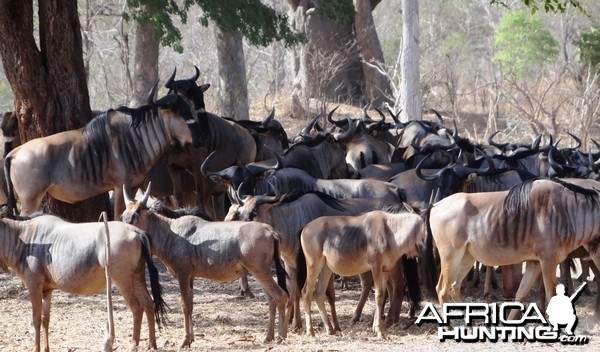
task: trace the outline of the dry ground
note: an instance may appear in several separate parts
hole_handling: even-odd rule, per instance
[[[313,312],[317,330],[317,338],[308,338],[297,332],[290,332],[287,340],[280,344],[264,343],[267,308],[265,296],[255,281],[251,279],[251,286],[256,295],[254,299],[240,298],[237,283],[218,283],[197,279],[195,283],[194,312],[195,341],[189,351],[249,351],[397,351],[407,349],[413,351],[485,351],[492,350],[511,351],[534,350],[581,350],[596,351],[600,349],[600,324],[592,318],[592,296],[582,295],[576,305],[579,322],[576,333],[591,335],[591,342],[585,346],[563,346],[559,344],[529,343],[481,343],[473,344],[437,341],[435,327],[428,323],[420,327],[412,325],[406,314],[408,308],[403,308],[401,323],[388,329],[385,339],[378,339],[370,332],[374,308],[371,300],[365,307],[362,321],[352,327],[349,323],[359,294],[359,284],[357,280],[352,282],[349,290],[337,290],[337,303],[343,334],[339,336],[326,336],[314,303]],[[75,296],[56,291],[53,297],[50,331],[50,345],[53,351],[100,351],[106,319],[104,293],[93,296]],[[34,337],[30,326],[31,308],[26,291],[18,278],[12,274],[1,273],[0,278],[0,352],[31,350]],[[183,318],[179,308],[177,282],[166,273],[163,266],[159,264],[166,300],[171,310],[168,316],[170,321],[157,336],[159,351],[179,351],[179,345],[183,335]],[[114,288],[116,337],[115,351],[129,351],[132,322],[130,312],[115,288]],[[480,300],[481,288],[465,290],[467,300]],[[142,346],[147,347],[146,326],[142,326]],[[598,289],[592,283],[592,288],[595,293]]]

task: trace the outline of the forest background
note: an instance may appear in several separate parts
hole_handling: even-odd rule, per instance
[[[345,0],[327,1],[305,0],[245,0],[227,4],[213,0],[66,0],[13,2],[2,0],[0,19],[1,45],[3,69],[0,76],[0,111],[15,110],[19,113],[21,137],[26,140],[82,125],[90,118],[90,111],[144,104],[149,89],[158,77],[163,83],[176,67],[180,78],[194,75],[194,65],[200,70],[199,83],[211,83],[206,99],[208,111],[238,119],[262,119],[274,105],[277,119],[299,126],[309,118],[343,104],[359,109],[364,106],[402,110],[402,120],[417,119],[434,109],[457,124],[460,133],[476,141],[484,141],[496,130],[500,140],[528,142],[540,134],[573,143],[565,131],[581,137],[583,150],[593,147],[592,138],[599,139],[600,88],[600,2],[593,0],[528,0],[506,1],[484,0]],[[72,12],[78,15],[80,27],[73,25]],[[81,30],[81,44],[72,33]]]

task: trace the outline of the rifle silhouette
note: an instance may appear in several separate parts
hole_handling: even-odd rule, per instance
[[[587,284],[587,282],[583,282],[575,292],[569,297],[572,303],[574,301],[583,289]]]

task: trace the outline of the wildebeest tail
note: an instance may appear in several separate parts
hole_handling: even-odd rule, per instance
[[[279,240],[275,237],[274,245],[274,249],[273,260],[275,267],[278,285],[287,293],[288,293],[286,281],[287,279],[287,274],[281,263],[279,247]]]
[[[142,243],[142,253],[143,257],[146,262],[149,274],[150,280],[151,292],[153,300],[155,304],[155,318],[157,323],[160,327],[165,320],[166,310],[168,307],[162,296],[162,288],[159,282],[159,276],[158,271],[152,260],[150,245],[148,238],[145,234],[140,235]]]
[[[10,156],[5,158],[4,163],[4,169],[7,186],[7,204],[8,210],[12,215],[16,214],[16,201],[14,193],[14,187],[10,175],[11,166],[11,162],[12,158]]]
[[[416,258],[408,258],[405,254],[402,258],[404,273],[405,278],[408,291],[408,295],[411,302],[411,313],[413,313],[420,305],[422,299],[421,294],[420,284],[418,272],[418,266]]]
[[[427,231],[424,244],[422,253],[425,272],[426,274],[424,279],[426,288],[435,298],[436,292],[435,288],[437,279],[436,277],[437,269],[433,254],[433,240],[430,222],[431,204],[427,210],[426,210],[424,215],[426,224]]]
[[[302,247],[300,244],[296,261],[297,279],[297,284],[298,290],[302,290],[306,281],[307,275],[307,271],[306,260],[304,252]],[[298,234],[298,237],[300,237],[300,234]]]

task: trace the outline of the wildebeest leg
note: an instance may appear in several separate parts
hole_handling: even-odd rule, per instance
[[[324,324],[328,334],[333,336],[336,332],[332,325],[330,321],[326,310],[325,303],[326,292],[331,280],[332,280],[333,273],[330,268],[325,265],[324,264],[319,275],[315,293],[315,300]]]
[[[556,267],[559,264],[551,260],[544,260],[540,262],[545,291],[545,295],[546,301],[553,297],[554,295],[556,280]],[[545,311],[546,304],[542,306]]]
[[[571,275],[570,264],[573,259],[568,258],[559,264],[560,270],[560,275],[561,281],[565,286],[566,292],[573,292],[574,287]]]
[[[43,292],[42,298],[42,309],[41,324],[44,331],[45,351],[49,351],[49,333],[50,311],[52,295],[52,290]]]
[[[192,342],[194,341],[193,326],[192,316],[193,306],[193,277],[186,275],[180,275],[177,277],[180,288],[180,303],[183,315],[184,315],[184,322],[185,336],[180,346],[182,348],[190,347]]]
[[[382,321],[383,308],[384,298],[386,290],[387,284],[387,273],[383,272],[382,268],[381,263],[373,263],[374,265],[371,270],[375,289],[375,310],[373,322],[373,332],[376,333],[378,338],[382,338],[385,327]]]
[[[593,262],[594,263],[590,263],[590,267],[594,274],[594,279],[597,284],[597,288],[598,292],[596,294],[595,317],[600,319],[600,260],[600,250],[594,251],[590,247],[589,245],[583,246],[588,252]]]
[[[526,266],[526,270],[515,296],[515,301],[520,302],[524,300],[531,291],[536,282],[541,272],[541,268],[539,262],[535,261],[529,261]],[[519,312],[518,310],[512,310],[509,316],[509,320],[514,320]]]
[[[361,287],[361,294],[356,307],[354,314],[350,323],[354,324],[359,321],[362,311],[370,293],[370,291],[373,286],[373,279],[370,271],[360,275]]]
[[[297,272],[295,267],[291,267],[288,262],[286,265],[286,269],[289,278],[287,282],[290,296],[288,302],[286,306],[286,320],[288,323],[292,323],[293,331],[301,331],[302,327],[301,315],[300,306],[300,289],[297,284]]]
[[[331,277],[325,293],[330,307],[333,329],[336,332],[341,330],[337,316],[337,312],[335,306],[335,296],[334,279],[333,274]]]

